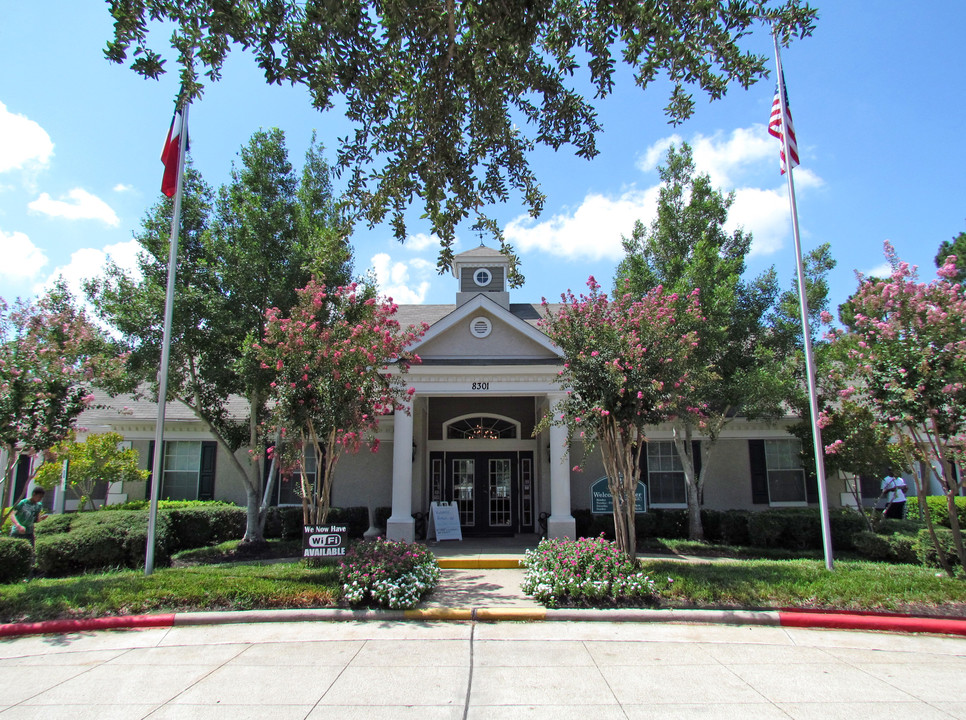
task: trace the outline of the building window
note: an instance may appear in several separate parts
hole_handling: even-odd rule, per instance
[[[766,440],[764,444],[768,484],[769,501],[770,505],[803,505],[807,503],[805,475],[801,460],[801,445],[797,439],[782,439],[778,440]]]
[[[486,287],[491,283],[492,275],[488,269],[480,268],[474,272],[473,279],[475,284],[480,287]]]
[[[163,478],[160,494],[162,498],[173,500],[198,500],[199,481],[201,465],[201,455],[202,443],[198,441],[171,441],[165,443],[165,448]]]
[[[673,441],[652,441],[647,442],[647,482],[649,497],[649,506],[664,506],[685,507],[687,502],[684,470]]]
[[[302,505],[301,470],[297,468],[292,471],[278,476],[278,482],[277,505]],[[314,486],[318,465],[314,450],[310,449],[307,453],[306,462],[306,477],[310,487]]]
[[[509,439],[519,439],[519,425],[506,419],[490,416],[472,416],[457,419],[450,422],[445,428],[445,438],[451,440],[471,440],[482,439],[486,440]]]

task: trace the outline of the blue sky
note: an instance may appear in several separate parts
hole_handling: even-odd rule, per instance
[[[966,108],[961,52],[961,30],[966,24],[966,3],[946,1],[933,2],[828,0],[816,3],[821,15],[815,34],[784,51],[783,60],[802,161],[795,177],[804,249],[829,241],[838,266],[832,277],[832,301],[839,303],[856,288],[854,271],[881,272],[883,241],[892,240],[901,258],[920,266],[924,279],[934,276],[933,258],[940,243],[966,229],[966,155],[961,138]],[[34,0],[7,4],[0,39],[0,295],[7,300],[35,295],[59,273],[76,287],[81,278],[99,273],[107,255],[129,266],[137,249],[131,238],[147,208],[158,199],[162,168],[159,157],[177,89],[176,72],[150,82],[103,58],[102,49],[112,30],[105,3]],[[538,150],[531,159],[548,200],[542,218],[528,220],[517,202],[493,210],[522,259],[527,284],[510,295],[514,302],[554,300],[566,289],[582,290],[590,273],[608,287],[621,254],[621,234],[629,234],[635,219],[651,221],[658,182],[656,168],[669,142],[682,139],[692,143],[698,168],[736,196],[730,222],[754,233],[749,274],[775,265],[787,287],[795,264],[785,184],[778,171],[778,143],[764,131],[775,87],[768,79],[745,91],[735,86],[724,100],[711,103],[698,96],[695,117],[674,129],[660,111],[668,99],[663,85],[641,92],[623,77],[618,91],[599,105],[605,132],[597,139],[601,154],[589,163],[567,151]],[[250,58],[235,50],[218,82],[190,110],[194,163],[213,186],[226,182],[240,146],[260,127],[282,127],[293,162],[299,165],[314,128],[330,150],[347,127],[338,115],[314,112],[304,89],[266,86]],[[435,274],[436,245],[416,219],[408,242],[400,246],[387,227],[358,228],[353,240],[357,271],[375,268],[382,290],[400,302],[450,303],[457,289],[452,278]],[[771,39],[762,29],[748,46],[771,55]],[[478,237],[463,229],[457,251],[478,245]],[[152,41],[163,50],[163,32]]]

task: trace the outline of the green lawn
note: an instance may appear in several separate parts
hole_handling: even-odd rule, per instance
[[[55,579],[40,579],[0,586],[0,622],[22,622],[54,619],[194,611],[332,607],[337,604],[340,593],[335,566],[309,568],[300,563],[205,565],[160,569],[147,578],[142,571],[129,570]]]
[[[832,572],[827,571],[822,560],[797,559],[793,560],[724,560],[701,564],[659,560],[643,562],[645,571],[661,584],[669,577],[674,579],[669,588],[662,591],[661,605],[665,607],[692,607],[765,608],[790,607],[966,615],[966,582],[961,578],[950,578],[934,569],[917,566],[855,561],[837,561]]]

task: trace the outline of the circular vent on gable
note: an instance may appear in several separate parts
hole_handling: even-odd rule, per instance
[[[490,320],[485,317],[480,316],[471,320],[470,325],[470,331],[473,336],[480,339],[485,338],[491,333],[492,327]]]

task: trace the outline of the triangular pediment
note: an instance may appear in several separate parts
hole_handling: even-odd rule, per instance
[[[426,362],[434,361],[511,363],[526,362],[558,363],[562,356],[561,352],[544,333],[481,293],[433,324],[419,342],[411,348]]]

